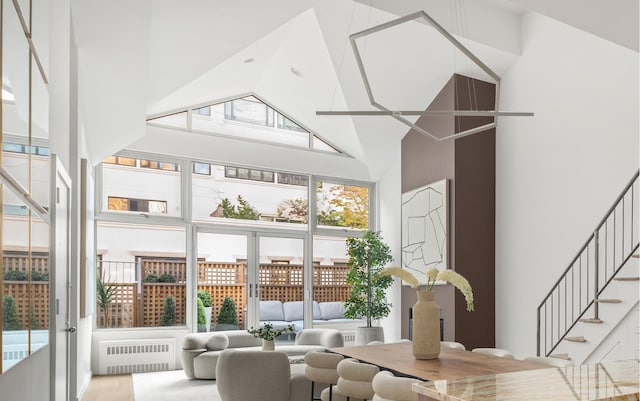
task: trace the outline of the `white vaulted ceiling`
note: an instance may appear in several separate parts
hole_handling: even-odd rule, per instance
[[[350,34],[419,10],[427,12],[495,71],[502,75],[520,55],[520,15],[533,5],[521,0],[510,2],[499,0],[401,0],[350,1],[340,0],[287,0],[255,1],[190,0],[179,2],[168,0],[109,1],[77,0],[73,3],[74,34],[78,48],[81,127],[85,130],[91,160],[99,160],[144,137],[146,117],[192,105],[247,93],[255,93],[368,166],[372,179],[380,175],[386,167],[378,162],[391,142],[396,142],[406,134],[408,127],[388,117],[348,117],[316,116],[318,110],[371,110],[348,38]],[[393,109],[425,109],[453,72],[478,75],[471,64],[460,56],[425,24],[413,22],[360,39],[358,43],[376,99]]]

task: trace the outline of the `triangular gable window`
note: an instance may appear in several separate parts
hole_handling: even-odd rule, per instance
[[[261,99],[254,95],[249,95],[243,97],[193,108],[190,113],[186,110],[177,112],[148,119],[146,123],[185,129],[189,131],[222,135],[283,145],[305,148],[317,151],[341,154],[345,154],[343,152],[289,117],[277,110]]]

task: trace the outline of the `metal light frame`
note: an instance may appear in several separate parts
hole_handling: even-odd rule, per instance
[[[495,128],[497,124],[495,117],[502,116],[534,116],[533,112],[510,112],[498,111],[501,77],[491,69],[424,11],[419,11],[350,35],[349,38],[362,79],[371,105],[378,109],[377,111],[317,111],[315,115],[360,116],[390,116],[403,123],[420,133],[435,140],[440,141],[467,136],[476,133]],[[376,101],[373,94],[356,41],[358,39],[372,34],[417,19],[422,19],[432,26],[446,39],[464,54],[495,81],[496,91],[494,110],[452,110],[444,111],[416,110],[394,111],[387,108]],[[432,134],[403,117],[403,116],[418,116],[427,115],[439,117],[448,116],[459,116],[494,117],[494,122],[443,137],[439,137]]]

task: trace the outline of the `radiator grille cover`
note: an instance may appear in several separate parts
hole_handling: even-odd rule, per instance
[[[118,340],[109,340],[101,341],[99,347],[99,374],[105,375],[162,371],[171,370],[175,369],[175,338],[164,338],[162,339]]]

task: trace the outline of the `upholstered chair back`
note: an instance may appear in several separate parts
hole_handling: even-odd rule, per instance
[[[363,400],[372,400],[374,393],[372,383],[374,377],[379,371],[378,366],[360,362],[355,359],[348,358],[341,361],[337,366],[337,371],[339,376],[337,386],[338,391],[345,396],[349,397],[350,401],[354,401],[354,399]]]
[[[315,328],[311,329],[305,329],[298,332],[296,336],[295,343],[297,345],[323,345],[325,348],[344,347],[344,341],[341,333],[338,329],[320,328]]]
[[[413,378],[399,377],[394,376],[390,371],[382,371],[374,376],[372,383],[374,392],[373,401],[418,401],[418,394],[413,391],[412,387],[414,383],[420,383],[421,381]]]
[[[314,388],[317,386],[329,386],[320,393],[320,400],[326,400],[337,401],[345,399],[334,387],[337,383],[338,379],[337,367],[338,363],[344,359],[343,355],[321,351],[309,351],[305,356],[304,360],[306,365],[305,370],[305,375],[312,383],[312,388],[310,400],[318,400],[314,396]]]
[[[473,351],[472,352],[482,353],[483,354],[513,359],[514,358],[511,352],[505,349],[497,348],[475,348],[471,350]]]
[[[274,351],[240,351],[232,349],[222,351],[219,357],[216,368],[216,377],[217,389],[222,401],[247,401],[251,400],[270,401],[290,401],[290,383],[291,379],[289,359],[285,353]]]
[[[450,341],[442,341],[441,343],[441,347],[449,348],[453,349],[466,350],[466,348],[462,343]]]

